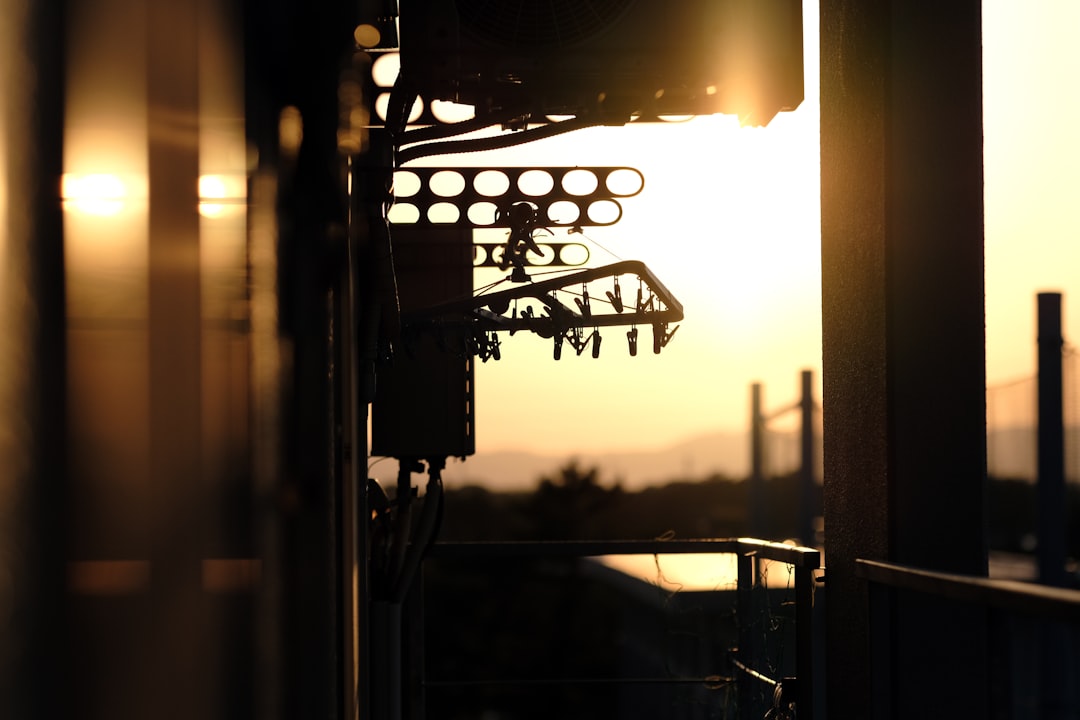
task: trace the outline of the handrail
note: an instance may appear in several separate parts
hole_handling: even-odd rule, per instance
[[[922,569],[893,563],[864,559],[856,559],[855,575],[871,582],[900,589],[911,590],[963,602],[984,605],[1000,609],[1080,624],[1080,590],[1070,589],[1018,581],[960,575]]]
[[[747,592],[753,585],[753,569],[759,559],[793,565],[795,577],[796,663],[797,688],[793,693],[801,718],[812,720],[814,701],[814,634],[812,617],[814,600],[815,573],[821,566],[820,550],[749,538],[725,538],[727,539],[550,541],[505,541],[437,542],[429,547],[427,557],[446,559],[550,558],[554,557],[573,558],[626,555],[703,554],[735,554],[738,558],[739,613],[746,612]],[[767,678],[752,669],[749,639],[741,636],[735,666],[756,679],[778,687],[782,680]]]
[[[661,554],[729,554],[748,555],[789,564],[801,569],[817,569],[820,565],[820,550],[748,538],[728,538],[724,539],[661,540],[539,541],[436,542],[429,550],[429,557],[447,558],[518,557],[591,557],[607,555]]]

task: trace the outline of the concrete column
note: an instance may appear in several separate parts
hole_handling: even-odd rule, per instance
[[[933,608],[898,607],[883,637],[868,633],[868,588],[854,573],[857,558],[881,559],[952,572],[985,573],[985,402],[981,82],[981,8],[979,0],[943,4],[924,0],[896,3],[880,0],[822,0],[821,7],[822,293],[823,320],[825,520],[828,597],[828,697],[830,718],[870,718],[872,700],[884,716],[948,715],[951,709],[985,717],[978,646],[939,645],[979,619],[954,624],[945,635],[934,635],[946,616]],[[894,672],[880,680],[891,697],[871,692],[870,644],[888,656]]]

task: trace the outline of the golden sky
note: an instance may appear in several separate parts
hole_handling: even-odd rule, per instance
[[[661,447],[684,438],[720,429],[744,431],[748,423],[751,383],[763,382],[766,411],[795,402],[802,369],[814,369],[820,386],[820,247],[817,73],[817,1],[804,2],[806,99],[798,110],[778,116],[768,128],[740,128],[732,116],[701,117],[687,122],[583,130],[504,151],[427,159],[420,165],[627,165],[641,170],[646,182],[640,195],[623,200],[623,220],[610,228],[591,228],[571,239],[589,244],[593,265],[627,258],[644,261],[685,307],[686,317],[673,341],[656,357],[648,346],[629,358],[622,328],[607,330],[600,359],[568,352],[556,363],[549,343],[522,333],[503,339],[502,361],[480,364],[477,385],[477,450],[532,449],[564,454]],[[1080,74],[1080,54],[1070,36],[1080,24],[1080,4],[1071,0],[985,1],[984,10],[987,373],[990,385],[1035,373],[1035,293],[1046,289],[1065,292],[1066,341],[1080,337],[1080,312],[1073,312],[1080,274],[1076,257],[1078,221],[1073,197],[1080,160],[1080,141],[1074,131],[1080,107],[1074,85]],[[144,174],[145,157],[119,167],[109,139],[145,134],[144,116],[101,94],[69,97],[72,113],[90,102],[97,123],[69,125],[66,150],[69,172],[111,172],[126,181]],[[80,74],[98,72],[142,88],[141,64],[116,55],[102,38],[88,33],[71,54],[97,58],[92,68],[74,65],[73,85],[101,86]],[[244,166],[241,156],[227,168],[206,168],[216,174]],[[125,262],[142,262],[137,253],[124,255]]]
[[[768,128],[740,128],[731,116],[702,117],[683,124],[590,129],[504,151],[439,159],[437,164],[516,165],[628,165],[642,170],[646,186],[638,196],[624,200],[622,221],[609,228],[586,228],[594,263],[625,259],[642,259],[685,306],[686,317],[677,335],[658,357],[647,350],[629,358],[622,333],[607,332],[600,359],[566,353],[555,363],[549,342],[518,334],[503,341],[503,360],[480,365],[477,384],[477,451],[524,449],[564,454],[661,447],[687,437],[721,429],[743,431],[748,425],[751,382],[763,382],[766,411],[783,407],[797,399],[800,370],[814,369],[820,388],[820,233],[818,159],[817,2],[805,2],[806,100],[797,111],[779,115]],[[1065,340],[1080,336],[1080,312],[1070,312],[1070,298],[1080,297],[1080,267],[1077,263],[1076,168],[1080,166],[1080,142],[1073,130],[1080,106],[1072,82],[1080,75],[1080,53],[1069,36],[1080,24],[1080,5],[1064,0],[1018,3],[984,2],[987,371],[989,385],[1035,374],[1035,293],[1046,290],[1065,292]]]

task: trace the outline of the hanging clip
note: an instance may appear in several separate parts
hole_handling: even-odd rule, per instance
[[[594,328],[592,335],[593,344],[592,347],[592,357],[595,359],[599,357],[601,340],[602,339],[599,333],[598,328]]]
[[[635,326],[626,333],[628,341],[630,356],[636,356],[637,353],[638,328]]]
[[[618,277],[618,276],[613,277],[614,287],[613,291],[608,291],[606,294],[609,300],[617,313],[622,313],[624,309]]]
[[[653,331],[653,348],[654,354],[659,354],[662,348],[668,344],[680,326],[676,326],[669,332],[667,332],[667,323],[657,323],[652,325]]]
[[[484,332],[481,338],[476,340],[477,354],[484,363],[489,359],[493,359],[497,361],[501,359],[500,342],[496,333],[493,331],[489,333]]]
[[[583,284],[582,289],[582,298],[575,298],[575,301],[582,315],[587,318],[591,316],[590,298],[589,297],[587,286]]]
[[[577,355],[580,355],[588,344],[589,338],[584,338],[582,328],[578,327],[574,327],[568,337],[572,346],[575,350]]]

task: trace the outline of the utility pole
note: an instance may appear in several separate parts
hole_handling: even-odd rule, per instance
[[[1064,451],[1062,297],[1060,293],[1046,292],[1037,295],[1038,397],[1037,480],[1038,566],[1040,583],[1052,585],[1062,585],[1065,578],[1066,497],[1064,471]]]

